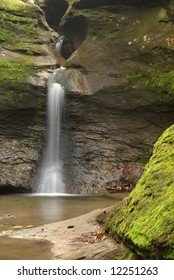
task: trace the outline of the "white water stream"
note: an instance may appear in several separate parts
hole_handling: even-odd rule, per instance
[[[64,102],[64,89],[61,85],[56,82],[56,75],[58,71],[62,71],[62,68],[56,70],[50,78],[48,82],[48,124],[47,145],[46,150],[44,156],[43,162],[43,166],[40,172],[39,180],[38,185],[36,191],[38,193],[65,193],[65,186],[63,181],[62,168],[60,158],[60,129],[62,110]]]

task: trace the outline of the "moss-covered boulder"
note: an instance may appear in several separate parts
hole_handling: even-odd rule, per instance
[[[153,154],[143,173],[142,177],[133,191],[126,200],[112,212],[108,220],[108,227],[110,232],[115,238],[119,239],[141,258],[148,259],[174,259],[174,171],[174,125],[167,129],[155,144]]]

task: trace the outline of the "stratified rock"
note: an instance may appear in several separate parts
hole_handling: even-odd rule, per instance
[[[69,7],[61,21],[60,25],[65,36],[64,47],[62,54],[67,58],[65,72],[76,72],[77,84],[72,78],[67,91],[68,128],[66,132],[71,141],[67,142],[64,157],[66,180],[69,186],[74,186],[75,191],[96,191],[96,189],[104,189],[109,184],[119,186],[121,182],[118,173],[120,163],[126,164],[130,162],[146,163],[151,155],[153,144],[165,129],[174,122],[173,103],[173,80],[174,76],[173,45],[167,43],[167,38],[171,38],[173,33],[173,19],[171,3],[165,1],[89,1],[82,0],[78,1],[69,1]],[[78,88],[73,85],[78,84]]]
[[[116,238],[120,238],[122,242],[132,249],[132,251],[144,259],[174,259],[174,218],[173,220],[174,212],[174,179],[173,175],[174,163],[173,159],[174,153],[174,126],[172,126],[168,129],[167,129],[155,144],[153,154],[144,172],[142,177],[133,191],[126,200],[118,208],[117,206],[110,216],[108,222],[108,227],[111,234]]]
[[[66,38],[64,47],[67,57],[66,39],[70,46],[69,58],[66,63],[67,67],[77,67],[86,74],[85,77],[90,85],[90,89],[88,93],[94,93],[104,88],[108,90],[112,87],[116,88],[121,86],[123,90],[132,88],[137,91],[144,91],[146,84],[156,74],[168,72],[172,69],[173,64],[172,57],[173,50],[167,45],[166,39],[172,37],[173,23],[173,16],[171,12],[171,5],[165,1],[140,1],[109,1],[104,0],[96,1],[70,1],[69,7],[65,15],[61,21],[62,30]],[[158,67],[159,73],[155,73]],[[165,57],[164,61],[161,57]]]
[[[47,68],[56,66],[59,58],[55,55],[50,47],[58,36],[47,24],[42,10],[37,5],[27,4],[18,0],[14,1],[2,0],[0,4],[0,22],[1,24],[0,37],[1,46],[0,51],[0,72],[1,70],[0,81],[1,85],[0,92],[0,166],[1,173],[0,178],[0,191],[24,192],[32,190],[33,179],[36,173],[44,143],[45,125],[45,103],[46,83],[49,75]]]
[[[105,187],[112,182],[116,185],[121,186],[122,179],[126,177],[121,170],[127,168],[128,163],[140,163],[144,164],[147,163],[152,151],[152,144],[156,141],[156,137],[162,133],[166,127],[173,123],[174,115],[173,110],[173,106],[158,104],[151,106],[147,105],[139,108],[138,103],[138,98],[135,92],[134,97],[125,92],[121,92],[116,94],[105,91],[89,96],[80,96],[79,94],[67,95],[67,109],[69,113],[68,120],[68,127],[65,133],[71,139],[67,142],[63,142],[64,150],[64,167],[67,172],[66,178],[68,187],[74,186],[76,192],[94,192],[98,190],[105,190]],[[132,164],[132,173],[139,169],[138,165]],[[142,173],[138,173],[140,177]]]
[[[38,165],[39,160],[41,151],[43,147],[44,125],[44,121],[43,116],[39,110],[31,109],[20,110],[1,111],[0,120],[0,168],[1,172],[0,181],[0,191],[9,192],[24,192],[31,191],[33,182],[34,175],[36,174],[36,168]]]

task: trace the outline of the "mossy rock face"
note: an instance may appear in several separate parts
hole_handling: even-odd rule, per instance
[[[95,7],[103,5],[110,5],[115,4],[115,0],[69,0],[69,2],[73,3],[74,6],[78,8],[90,7]],[[140,0],[142,1],[136,0],[117,0],[117,5],[135,5],[150,4],[154,4],[160,2],[157,0]],[[161,2],[163,2],[162,0]],[[168,1],[169,3],[169,0]]]
[[[0,178],[0,192],[27,192],[32,190],[33,179],[35,175],[43,146],[44,138],[45,115],[44,115],[46,99],[46,90],[45,88],[47,76],[46,74],[39,76],[43,70],[49,67],[55,67],[57,63],[56,57],[52,51],[50,45],[58,34],[52,32],[45,20],[43,11],[38,6],[31,3],[32,1],[28,4],[18,0],[0,0],[0,23],[1,27],[0,32],[0,82],[1,86],[0,91],[0,152],[0,167],[1,171]]]
[[[37,5],[28,4],[18,0],[17,1],[11,0],[2,0],[0,4],[0,23],[1,27],[0,34],[0,67],[1,75],[0,80],[1,84],[0,101],[0,110],[15,108],[28,108],[30,103],[31,107],[35,104],[39,104],[32,95],[33,87],[28,84],[27,79],[28,76],[35,76],[38,71],[47,67],[56,65],[56,59],[49,46],[54,40],[55,33],[52,32],[45,20],[43,12]],[[33,98],[34,102],[27,102]],[[29,99],[25,97],[29,95]]]
[[[43,11],[36,4],[31,4],[37,1],[7,0],[2,0],[0,4],[0,23],[1,27],[0,32],[0,69],[1,73],[0,80],[1,84],[0,97],[0,110],[38,108],[41,101],[39,97],[45,89],[41,85],[45,87],[46,85],[46,77],[42,82],[37,78],[37,73],[50,67],[56,67],[58,62],[58,58],[52,49],[56,36],[58,37],[57,33],[50,29],[45,19]],[[27,82],[33,80],[33,78],[27,79],[32,76],[32,77],[36,77],[34,84]]]
[[[174,178],[173,174],[174,164],[173,158],[174,154],[174,125],[167,129],[155,144],[153,154],[149,162],[146,167],[142,177],[133,191],[129,196],[127,200],[123,202],[120,206],[115,209],[108,219],[108,227],[111,234],[116,237],[121,239],[123,243],[127,245],[135,253],[139,256],[146,259],[174,259]]]
[[[173,83],[170,79],[174,64],[173,59],[174,43],[168,43],[173,36],[173,17],[172,2],[168,1],[116,1],[85,1],[69,1],[69,8],[62,20],[61,25],[66,37],[65,44],[67,39],[71,43],[73,51],[76,50],[69,58],[66,63],[67,67],[76,67],[86,74],[86,79],[92,88],[90,93],[94,93],[98,90],[112,85],[116,87],[115,91],[121,90],[123,91],[127,90],[131,93],[132,90],[144,93],[144,99],[140,99],[143,105],[145,98],[152,102],[156,101],[169,102],[174,99],[173,90]],[[75,28],[77,21],[82,22],[79,24],[81,31],[79,35]],[[159,88],[162,82],[162,87],[160,91],[153,89],[157,83]],[[95,81],[91,80],[91,76],[98,80],[98,86],[96,86]]]
[[[0,38],[0,51],[1,87],[7,89],[7,91],[11,90],[15,90],[19,91],[22,83],[26,84],[26,79],[30,74],[35,75],[40,68],[56,65],[56,59],[50,47],[51,44],[54,40],[56,33],[52,32],[45,20],[43,12],[37,5],[28,4],[21,1],[7,0],[2,0],[0,4],[0,23],[1,27]]]

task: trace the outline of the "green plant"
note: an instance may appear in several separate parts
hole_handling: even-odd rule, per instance
[[[148,81],[146,85],[148,90],[152,92],[158,93],[162,97],[165,99],[166,98],[170,98],[170,97],[174,98],[174,70],[172,70],[166,73],[158,74],[150,79]]]

